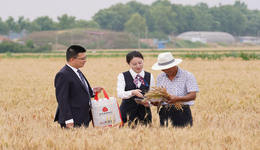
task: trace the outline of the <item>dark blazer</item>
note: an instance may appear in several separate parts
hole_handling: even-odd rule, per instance
[[[91,97],[93,97],[93,92],[86,78],[84,77],[88,85],[89,89],[89,94],[86,89],[77,75],[69,66],[66,65],[56,74],[55,79],[55,87],[56,97],[58,104],[58,105],[54,121],[59,121],[57,122],[64,125],[66,120],[72,119],[74,120],[74,124],[88,126],[88,125],[91,120],[90,111],[90,107],[89,102]]]

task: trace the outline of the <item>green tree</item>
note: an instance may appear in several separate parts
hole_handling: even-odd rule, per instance
[[[194,19],[195,18],[193,13],[192,11],[192,7],[190,6],[174,5],[173,4],[172,8],[176,13],[177,14],[176,19],[175,19],[177,23],[176,28],[177,28],[177,32],[180,33],[188,31],[189,31],[193,30],[191,29],[192,27],[192,23]]]
[[[146,21],[145,18],[140,15],[141,14],[136,13],[134,14],[133,14],[129,20],[125,23],[125,31],[129,32],[134,34],[140,38],[140,37],[144,37],[145,33],[147,29]]]
[[[144,16],[149,10],[149,6],[147,5],[145,5],[139,2],[133,1],[131,1],[126,4],[126,5],[130,7],[132,13],[137,13],[141,15],[142,16]]]
[[[25,46],[21,44],[20,44],[13,42],[5,41],[1,43],[0,44],[0,53],[9,52],[24,52],[25,50]]]
[[[133,13],[130,7],[126,5],[120,3],[115,5],[110,8],[101,10],[97,13],[94,15],[93,19],[99,24],[101,28],[106,29],[108,29],[118,31],[122,31],[124,30],[124,26],[125,22],[129,19],[132,13]]]
[[[151,15],[149,19],[152,19],[153,21],[153,31],[162,32],[166,34],[170,34],[175,32],[177,31],[176,24],[177,24],[176,20],[176,16],[177,16],[174,11],[172,11],[171,3],[167,0],[159,0],[152,4],[150,11]]]
[[[41,16],[43,17],[39,17],[35,19],[32,23],[34,23],[35,26],[38,26],[38,30],[42,31],[51,30],[55,30],[56,28],[55,22],[50,18],[47,16]]]
[[[210,13],[210,9],[209,9],[207,4],[203,3],[201,3],[194,6],[189,6],[175,5],[175,3],[172,7],[173,10],[177,15],[175,20],[177,23],[176,27],[179,34],[180,33],[190,31],[207,31],[211,30],[214,22],[213,20],[213,16]]]
[[[9,16],[7,20],[6,19],[6,23],[8,26],[10,31],[17,32],[18,32],[19,29],[17,24],[13,17]]]
[[[76,21],[76,27],[83,28],[100,28],[99,24],[96,22],[92,20],[90,21],[83,20],[80,20]]]
[[[247,13],[247,21],[248,19],[247,23],[244,33],[244,35],[248,35],[259,36],[260,38],[260,11],[254,10],[255,11],[251,11]]]
[[[211,13],[214,19],[215,20],[220,23],[219,28],[220,29],[216,29],[220,31],[228,32],[234,35],[241,35],[241,33],[243,33],[246,27],[247,18],[246,17],[239,9],[234,7],[230,5],[225,5],[227,6],[215,7],[211,10]]]
[[[3,22],[0,16],[0,34],[8,34],[9,30],[8,26],[7,25],[4,21]]]
[[[31,23],[29,19],[26,19],[22,16],[18,17],[18,19],[17,24],[18,28],[17,32],[22,32],[24,30],[28,30],[29,32],[30,28],[30,23]]]
[[[25,46],[26,44],[26,47],[33,49],[34,47],[34,42],[31,40],[27,40]]]
[[[246,3],[239,1],[241,0],[236,0],[233,6],[238,9],[242,12],[245,13],[248,11]]]
[[[58,19],[58,28],[61,29],[70,29],[74,27],[75,27],[76,23],[76,17],[72,16],[68,16],[67,14],[63,14],[65,15],[60,16],[56,19]]]
[[[192,10],[192,13],[194,13],[193,28],[193,30],[200,31],[206,31],[215,30],[213,29],[212,28],[213,24],[214,20],[213,22],[213,17],[210,13],[210,10],[207,4],[205,3],[201,3],[197,4]]]

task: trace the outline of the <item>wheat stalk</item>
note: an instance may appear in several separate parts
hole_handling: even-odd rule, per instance
[[[162,87],[152,87],[150,91],[149,92],[145,94],[145,98],[144,101],[148,101],[153,102],[153,100],[157,100],[161,103],[163,102],[167,102],[171,99],[171,95],[167,92],[166,88]],[[182,107],[183,106],[179,103],[174,103],[173,105],[175,106],[177,110],[183,110]]]

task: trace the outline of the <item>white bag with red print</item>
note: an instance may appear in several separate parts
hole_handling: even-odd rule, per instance
[[[96,127],[100,127],[113,126],[120,125],[122,122],[121,115],[118,103],[117,102],[115,97],[108,97],[108,96],[105,90],[103,89],[104,98],[98,98],[98,93],[95,94],[95,96],[94,100],[91,100],[91,102],[92,110],[91,108],[93,119],[93,126]]]

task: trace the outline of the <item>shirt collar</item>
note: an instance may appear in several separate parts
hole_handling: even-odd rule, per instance
[[[134,72],[131,68],[129,71],[133,78],[135,79],[135,77],[136,77],[138,73]],[[144,78],[144,71],[142,70],[139,74],[140,76]]]
[[[73,70],[73,71],[77,73],[77,70],[79,70],[75,68],[68,64],[65,64]]]
[[[178,68],[178,72],[177,70],[176,78],[180,77],[182,70],[179,66]]]

